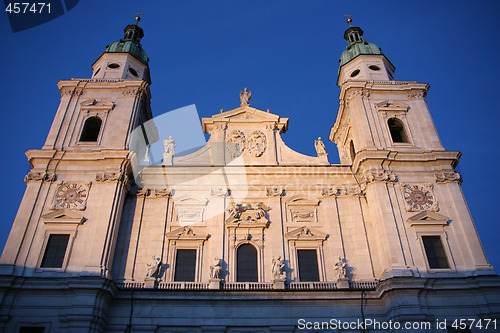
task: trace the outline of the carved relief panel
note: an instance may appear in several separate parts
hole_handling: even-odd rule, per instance
[[[286,203],[287,208],[288,222],[295,223],[318,223],[318,210],[319,200],[314,198],[307,198],[296,196],[292,196]]]
[[[205,207],[209,201],[205,199],[191,198],[186,197],[176,198],[174,196],[174,203],[176,210],[178,220],[181,226],[185,226],[190,224],[199,223],[203,222],[203,215]]]

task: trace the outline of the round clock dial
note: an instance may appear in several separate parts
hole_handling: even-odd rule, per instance
[[[76,209],[80,208],[85,204],[87,197],[87,190],[86,186],[78,184],[65,184],[59,187],[56,194],[55,200],[55,204],[56,208],[61,208]]]
[[[418,185],[405,188],[404,194],[404,198],[407,204],[411,209],[411,210],[420,211],[430,210],[434,204],[434,198],[431,192]]]

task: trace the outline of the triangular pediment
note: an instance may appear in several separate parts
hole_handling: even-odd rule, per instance
[[[428,211],[424,211],[413,216],[408,219],[407,222],[408,223],[412,226],[422,225],[427,226],[433,225],[440,226],[445,226],[448,224],[449,218],[445,216],[435,212]]]
[[[209,236],[208,234],[200,231],[198,229],[192,228],[188,226],[184,226],[173,230],[169,232],[166,234],[167,238],[171,239],[180,240],[207,240]]]
[[[266,111],[259,110],[248,106],[241,106],[241,107],[227,111],[222,112],[214,115],[210,118],[202,118],[202,124],[204,132],[209,132],[215,125],[223,123],[227,124],[240,123],[261,123],[264,125],[275,124],[280,132],[285,132],[288,126],[288,118],[280,118],[279,116]]]
[[[47,214],[42,216],[44,223],[53,223],[74,224],[81,224],[86,220],[83,216],[70,210],[66,209],[59,209]]]
[[[326,234],[317,230],[310,228],[306,226],[302,226],[289,232],[285,234],[285,237],[290,240],[325,240],[328,236],[328,234]]]
[[[409,107],[410,106],[400,101],[386,100],[375,104],[376,109],[379,111],[404,111],[404,112],[408,111]]]
[[[109,110],[113,109],[115,105],[113,102],[103,99],[89,99],[80,103],[83,109],[87,110],[92,109],[104,109]]]

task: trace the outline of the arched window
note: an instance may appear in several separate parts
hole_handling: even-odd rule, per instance
[[[80,141],[83,142],[96,142],[98,138],[102,122],[102,121],[99,117],[95,116],[96,117],[91,117],[86,120],[81,134]]]
[[[388,124],[392,139],[393,143],[408,143],[409,141],[405,131],[403,122],[400,120],[396,118],[391,118],[389,119],[388,120]]]
[[[354,144],[352,139],[350,142],[350,149],[349,147],[350,152],[351,160],[354,161],[356,154],[356,153],[355,149]]]
[[[258,274],[257,255],[257,251],[254,246],[248,244],[244,244],[239,246],[237,250],[237,272],[236,276],[237,282],[258,282]]]

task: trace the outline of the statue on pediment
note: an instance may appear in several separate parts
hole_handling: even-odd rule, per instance
[[[251,91],[247,91],[249,90],[245,87],[243,91],[240,91],[240,98],[241,106],[247,106],[249,105],[249,101],[252,95]]]
[[[324,144],[322,141],[321,137],[318,137],[318,140],[315,140],[315,148],[318,155],[318,156],[325,155],[327,154],[325,145]]]

